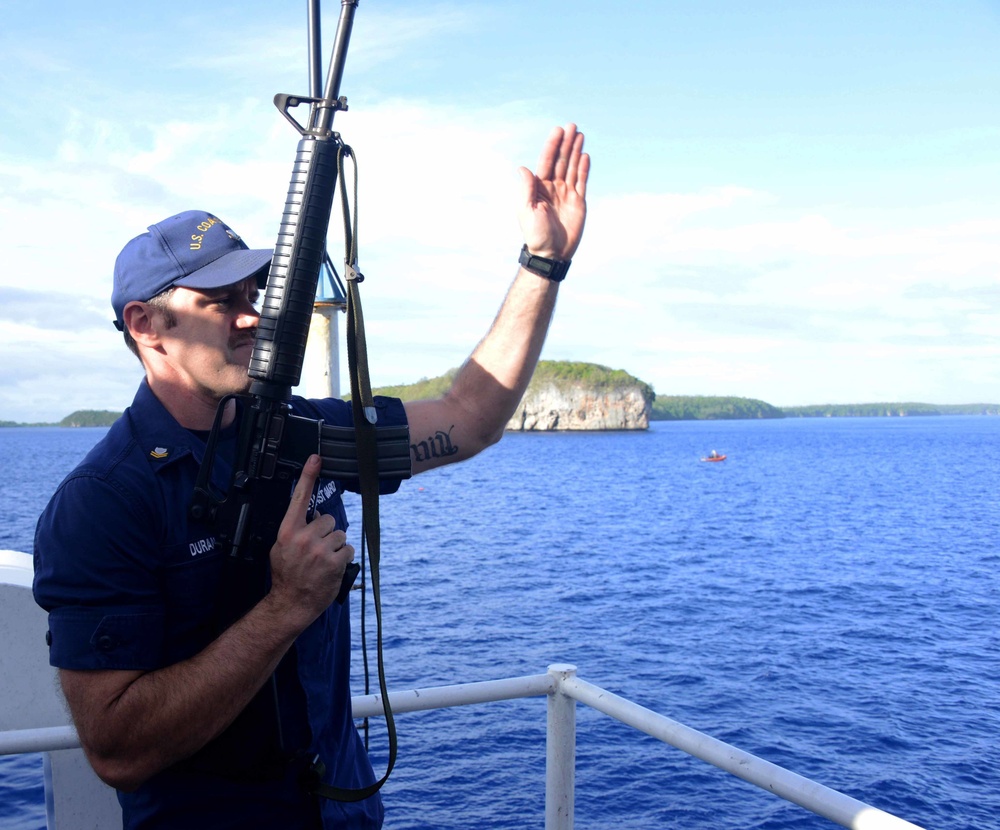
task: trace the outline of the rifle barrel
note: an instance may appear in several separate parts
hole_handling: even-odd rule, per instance
[[[342,0],[341,14],[338,23],[333,52],[329,66],[327,80],[322,102],[318,104],[314,112],[313,129],[317,135],[326,135],[330,129],[334,113],[338,106],[338,99],[346,61],[346,56],[352,30],[354,17],[359,0]]]

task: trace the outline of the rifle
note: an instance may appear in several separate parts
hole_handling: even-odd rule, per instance
[[[263,597],[267,589],[269,554],[290,500],[291,491],[306,460],[313,452],[322,455],[322,478],[358,482],[363,501],[363,531],[370,544],[373,592],[380,629],[380,602],[378,590],[378,479],[410,477],[409,433],[407,427],[378,427],[371,393],[357,284],[362,280],[347,219],[347,198],[343,183],[343,158],[354,154],[331,128],[335,112],[347,109],[347,101],[339,93],[357,0],[343,0],[325,91],[319,96],[275,95],[274,104],[300,135],[249,367],[250,393],[228,396],[220,402],[189,508],[191,518],[211,525],[226,556],[227,568],[221,600],[221,628],[229,625]],[[326,257],[326,237],[340,173],[347,239],[348,337],[354,427],[340,427],[290,414],[291,389],[299,383],[319,275]],[[235,397],[243,410],[228,491],[220,495],[211,484],[224,408]],[[355,802],[373,794],[386,781],[395,759],[395,731],[387,701],[379,635],[379,677],[390,736],[389,768],[384,778],[367,788],[350,790],[328,787],[316,780],[312,789],[325,797]],[[361,567],[350,563],[336,601],[343,603]],[[311,54],[318,39],[318,0],[310,0]],[[311,104],[307,125],[300,124],[288,110],[305,103]]]

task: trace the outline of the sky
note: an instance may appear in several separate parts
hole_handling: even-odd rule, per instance
[[[578,123],[592,158],[587,229],[561,293],[542,359],[586,361],[628,371],[663,394],[757,397],[775,405],[912,401],[946,404],[1000,401],[1000,0],[704,0],[439,2],[360,0],[340,91],[350,102],[333,124],[358,157],[361,288],[373,385],[411,383],[458,367],[487,330],[517,267],[521,238],[515,217],[517,167],[533,165],[552,125]],[[253,247],[272,247],[299,136],[272,105],[274,93],[309,94],[306,3],[251,0],[205,4],[0,0],[0,244],[0,421],[55,422],[76,409],[123,409],[131,401],[142,370],[111,325],[111,274],[119,249],[153,222],[194,207],[218,214]],[[327,0],[322,15],[324,73],[341,5]],[[329,242],[336,262],[343,247],[335,217]]]

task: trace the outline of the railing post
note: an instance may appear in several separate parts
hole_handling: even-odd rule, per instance
[[[548,695],[547,718],[546,786],[545,830],[572,830],[574,822],[575,776],[575,745],[576,741],[575,700],[564,694],[561,685],[563,681],[576,675],[577,667],[570,664],[553,664],[548,667],[548,674],[554,679],[554,690]]]

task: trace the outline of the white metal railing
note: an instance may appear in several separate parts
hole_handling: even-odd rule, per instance
[[[840,825],[857,830],[918,830],[922,828],[713,738],[578,678],[575,665],[553,664],[545,674],[388,693],[392,711],[399,713],[548,695],[547,730],[545,830],[572,830],[574,819],[574,781],[576,737],[575,704],[581,702],[640,731]],[[80,747],[74,728],[69,726],[0,732],[0,755],[40,752]],[[352,697],[354,715],[359,718],[383,715],[380,694]]]

